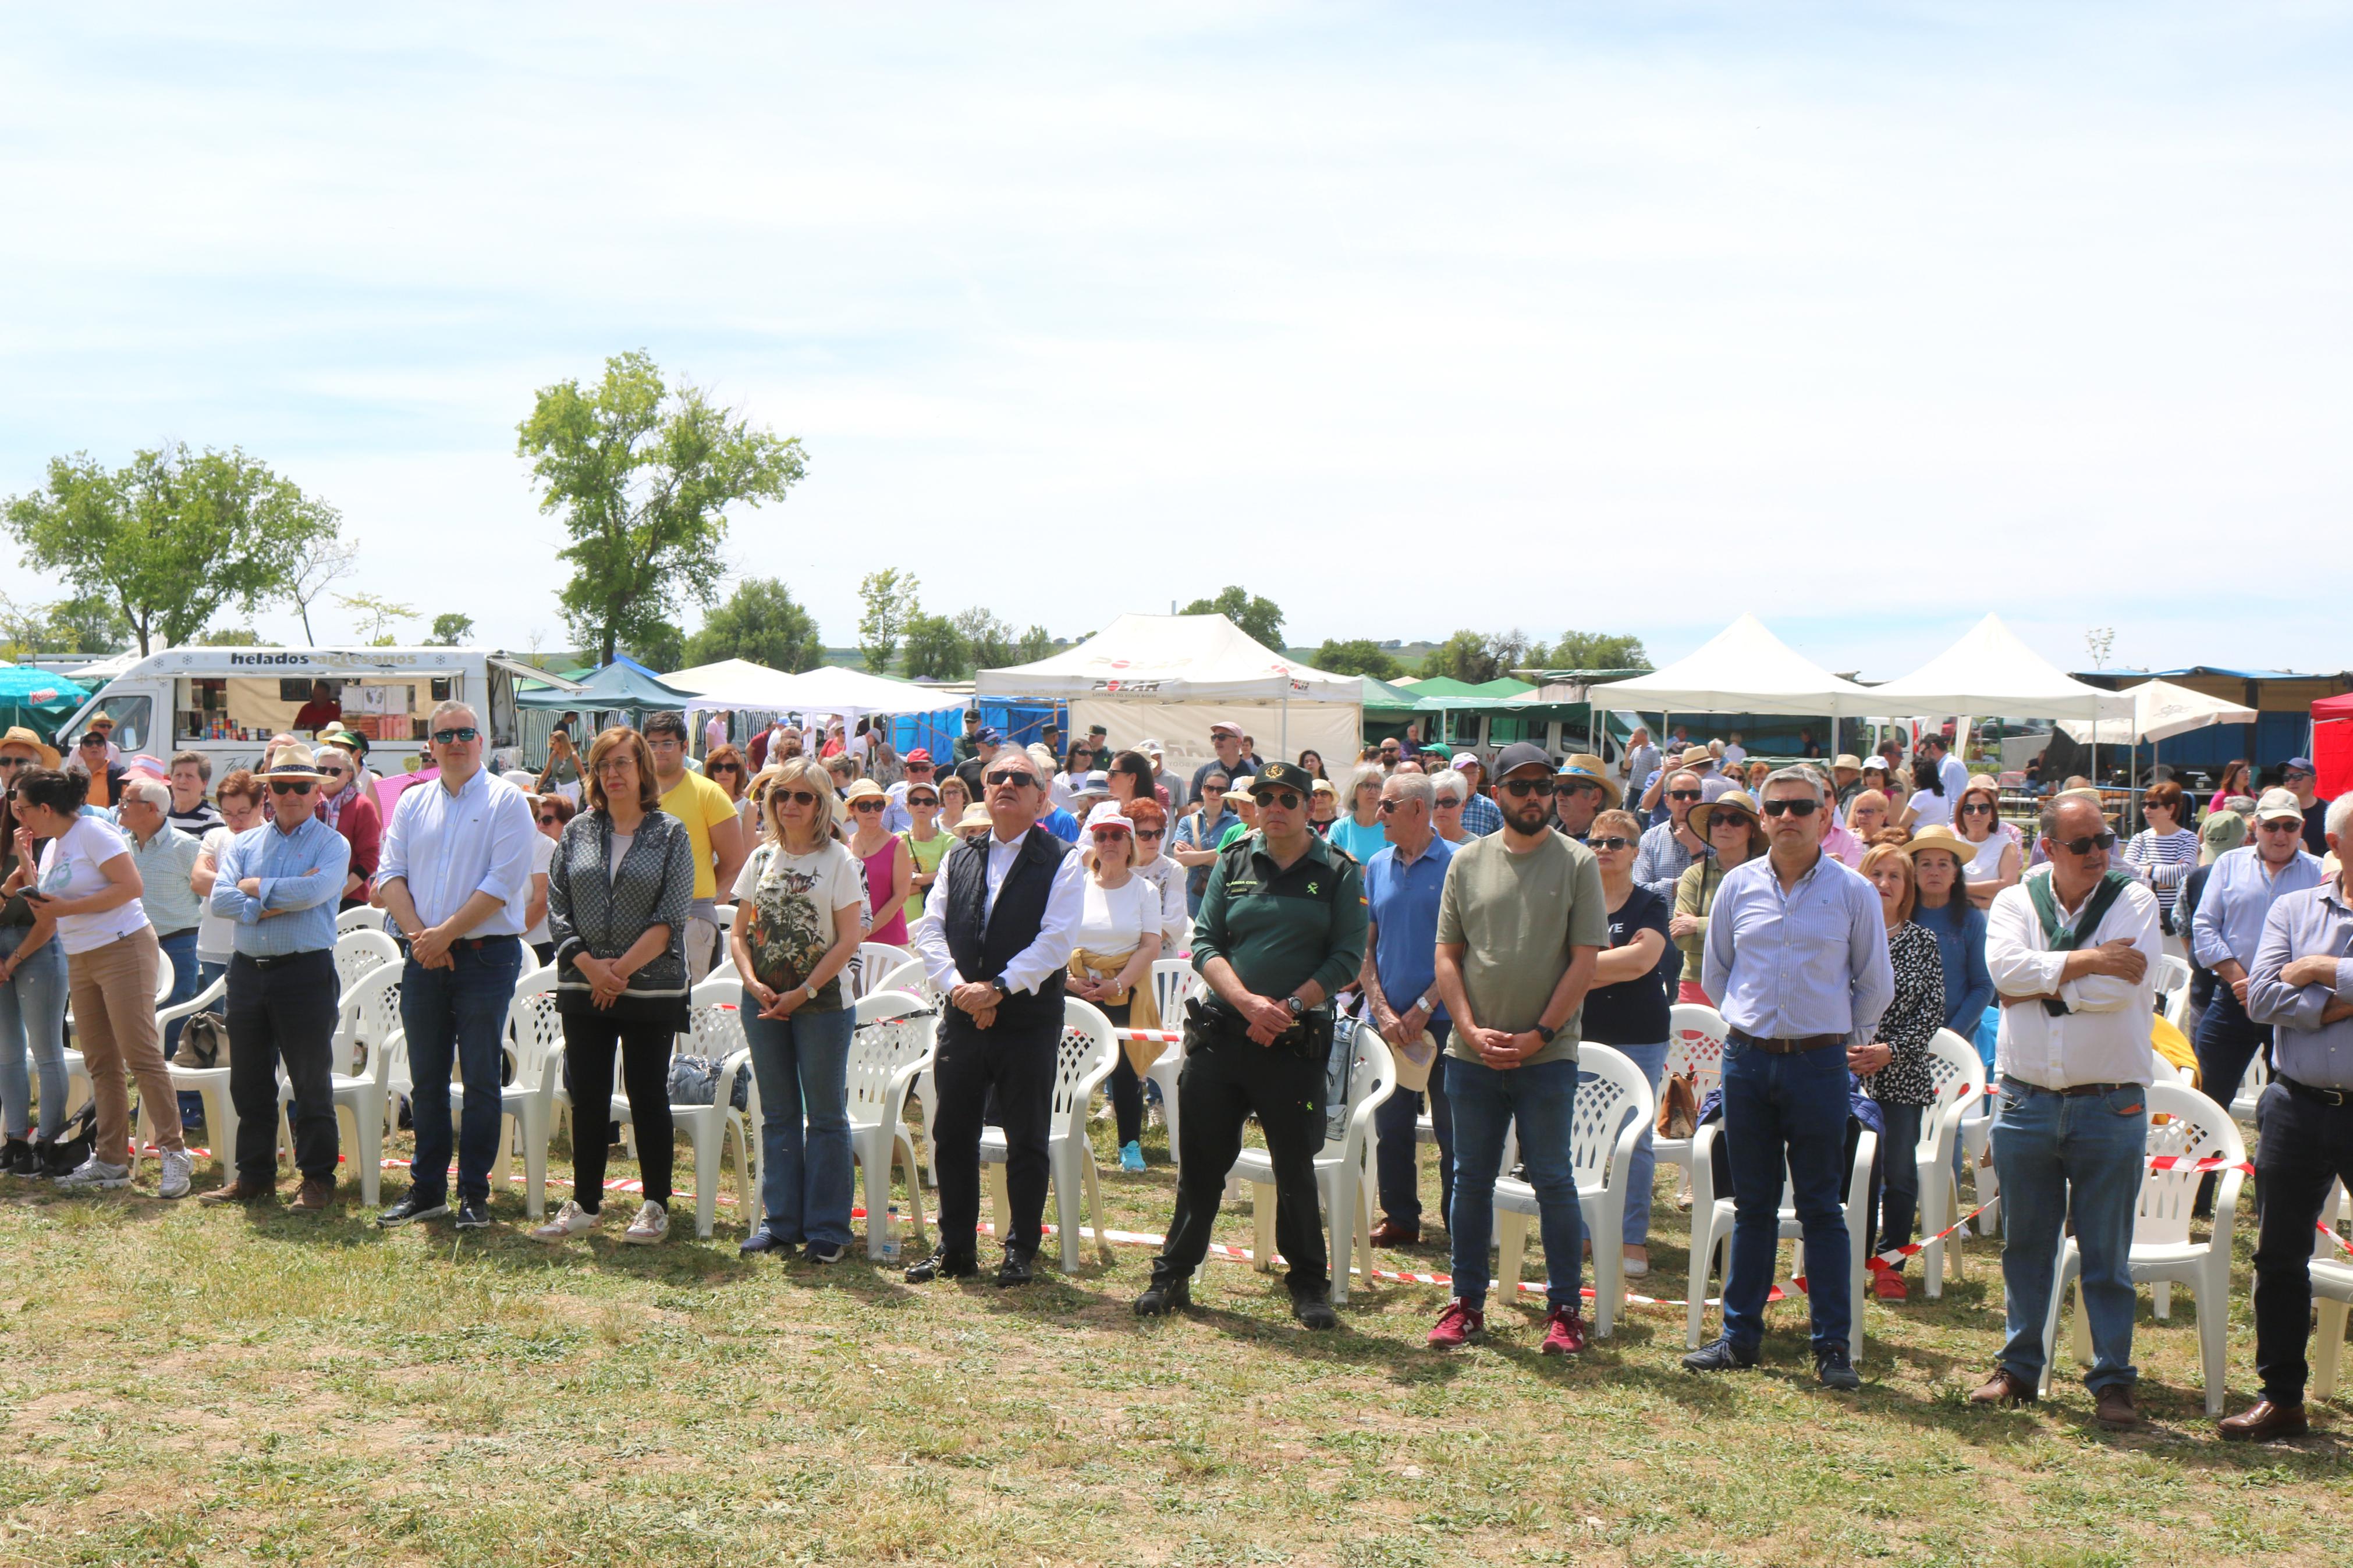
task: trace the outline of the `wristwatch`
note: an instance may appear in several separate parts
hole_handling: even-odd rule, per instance
[[[1534,1026],[1533,1031],[1546,1047],[1553,1043],[1558,1031],[1539,1023]]]
[[[812,983],[805,984],[802,989],[805,1000],[812,1002],[818,999],[818,987]]]
[[[1299,1018],[1306,1010],[1306,1005],[1299,996],[1293,994],[1284,998],[1284,1004],[1294,1019]]]

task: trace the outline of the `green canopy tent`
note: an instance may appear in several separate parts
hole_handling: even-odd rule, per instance
[[[67,678],[29,665],[0,666],[0,714],[6,715],[0,728],[22,725],[35,731],[46,742],[54,742],[57,729],[87,700],[89,691]]]
[[[578,690],[546,689],[520,692],[516,698],[517,707],[536,710],[572,710],[585,713],[624,712],[633,715],[661,710],[683,710],[693,695],[670,688],[636,666],[617,662],[602,668],[580,681]]]

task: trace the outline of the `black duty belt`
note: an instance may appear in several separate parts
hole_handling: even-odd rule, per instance
[[[1790,1055],[1805,1053],[1845,1043],[1846,1036],[1831,1034],[1797,1037],[1769,1038],[1756,1037],[1737,1028],[1729,1031],[1729,1039],[1742,1046],[1775,1055]]]

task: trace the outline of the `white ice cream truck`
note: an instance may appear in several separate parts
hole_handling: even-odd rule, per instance
[[[428,716],[439,701],[453,698],[471,704],[488,727],[491,766],[508,766],[519,753],[521,738],[514,699],[517,680],[530,679],[566,688],[569,684],[501,651],[455,647],[344,647],[288,648],[185,647],[94,666],[79,679],[105,678],[92,698],[58,731],[58,743],[68,755],[92,718],[103,711],[114,721],[113,742],[125,759],[143,753],[164,764],[176,751],[193,750],[209,756],[215,782],[235,768],[253,766],[269,736],[285,731],[310,742],[322,724],[297,725],[322,683],[341,714],[337,723],[370,739],[368,766],[382,776],[413,771],[426,761],[425,731]]]

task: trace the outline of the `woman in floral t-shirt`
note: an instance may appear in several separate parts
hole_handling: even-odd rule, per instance
[[[734,884],[737,915],[730,932],[730,950],[744,988],[740,1014],[763,1103],[763,1226],[741,1245],[746,1254],[800,1247],[807,1261],[830,1264],[844,1256],[849,1242],[854,1161],[846,1103],[846,1065],[855,1019],[839,976],[861,941],[865,899],[864,868],[839,839],[835,791],[826,768],[807,757],[794,757],[763,774],[765,832]]]
[[[1862,870],[1880,891],[1895,988],[1872,1043],[1851,1048],[1848,1059],[1865,1093],[1879,1106],[1886,1129],[1881,1142],[1881,1196],[1876,1250],[1897,1250],[1913,1238],[1920,1184],[1915,1156],[1925,1109],[1936,1099],[1929,1045],[1946,1020],[1942,956],[1934,934],[1912,919],[1916,898],[1912,858],[1899,847],[1878,844],[1865,854]],[[1881,1300],[1902,1300],[1907,1293],[1900,1266],[1874,1272],[1874,1288]]]

